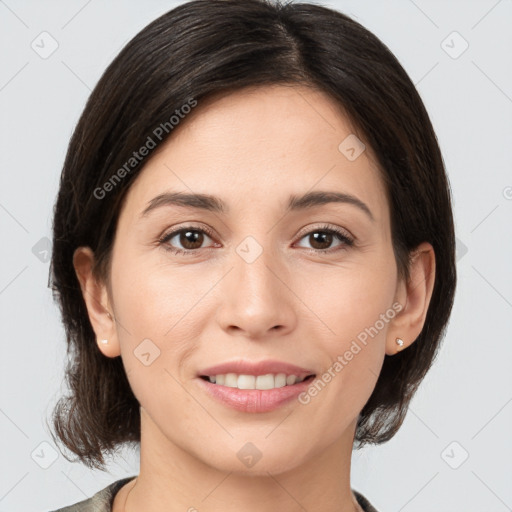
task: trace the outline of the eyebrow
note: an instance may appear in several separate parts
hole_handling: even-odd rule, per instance
[[[212,195],[199,193],[167,192],[159,195],[150,200],[140,216],[141,218],[147,216],[151,211],[164,206],[176,206],[199,209],[221,214],[227,214],[229,210],[228,205],[218,197]],[[368,206],[362,201],[356,197],[349,194],[330,191],[316,191],[309,192],[301,196],[290,195],[286,209],[293,212],[298,211],[302,211],[330,203],[343,203],[352,205],[363,211],[372,221],[376,220]]]

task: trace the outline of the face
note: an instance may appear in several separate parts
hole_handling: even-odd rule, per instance
[[[143,428],[163,446],[176,447],[223,471],[249,472],[237,455],[242,448],[260,451],[262,457],[250,472],[264,474],[293,468],[319,455],[332,444],[352,439],[356,419],[372,392],[383,362],[394,314],[399,285],[390,232],[390,213],[381,177],[368,146],[356,159],[350,149],[354,131],[335,103],[322,93],[301,87],[276,86],[246,89],[197,107],[150,160],[130,188],[121,209],[111,261],[111,306],[116,318],[119,348],[132,390],[142,406]],[[239,360],[258,363],[270,360],[296,365],[317,376],[286,400],[262,399],[259,409],[243,390],[237,408],[208,391],[220,384],[208,384],[200,376],[208,367]],[[156,197],[173,193],[214,195],[222,208],[205,207],[207,202],[196,200],[193,206]],[[316,193],[310,201],[300,201],[302,195]],[[270,396],[271,390],[251,393]]]

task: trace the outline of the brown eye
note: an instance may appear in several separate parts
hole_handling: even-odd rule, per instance
[[[327,226],[318,228],[304,235],[301,240],[307,239],[313,251],[322,252],[328,252],[346,249],[354,244],[354,239],[343,231]],[[336,240],[340,243],[336,247],[331,247]]]
[[[181,254],[192,253],[197,250],[201,249],[206,239],[211,239],[204,229],[189,227],[185,227],[171,232],[165,235],[159,241],[160,244],[164,246],[165,249],[177,254]]]
[[[324,250],[329,248],[332,243],[334,238],[333,234],[325,232],[315,232],[308,235],[309,236],[309,240],[313,248],[320,250]]]
[[[195,230],[188,230],[184,231],[180,231],[178,235],[179,239],[179,243],[186,249],[196,249],[200,248],[204,240],[204,236],[202,232]]]

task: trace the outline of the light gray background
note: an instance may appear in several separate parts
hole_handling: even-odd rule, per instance
[[[339,1],[323,2],[355,18],[382,39],[396,55],[419,89],[434,124],[452,185],[458,243],[458,288],[452,317],[440,356],[416,395],[402,429],[389,443],[354,453],[352,486],[368,496],[379,511],[430,512],[435,511],[500,512],[512,509],[512,376],[511,367],[512,289],[512,29],[512,0],[450,1],[405,0],[385,1]],[[83,500],[116,479],[138,473],[138,454],[122,451],[106,473],[89,471],[84,466],[67,462],[53,446],[43,421],[61,393],[65,356],[63,329],[47,283],[49,263],[45,237],[51,238],[51,214],[68,140],[87,98],[102,72],[126,42],[148,23],[181,2],[161,1],[0,1],[0,142],[0,219],[1,231],[0,302],[2,351],[0,416],[1,442],[0,512],[49,510]],[[52,38],[59,44],[55,52],[43,59],[40,54],[51,49]]]

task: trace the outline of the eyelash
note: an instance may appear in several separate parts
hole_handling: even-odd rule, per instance
[[[327,253],[336,252],[342,250],[346,250],[346,247],[352,247],[354,244],[354,239],[346,234],[346,232],[339,229],[326,225],[316,228],[304,234],[300,238],[300,240],[313,233],[326,233],[334,235],[341,242],[345,245],[339,246],[337,248],[323,249],[305,249],[310,252],[319,253]],[[179,233],[190,231],[206,233],[212,240],[214,237],[213,233],[208,229],[204,227],[199,228],[194,226],[186,226],[165,234],[158,240],[158,244],[164,247],[165,250],[177,255],[183,255],[190,256],[201,249],[194,249],[186,250],[172,247],[167,242]]]

